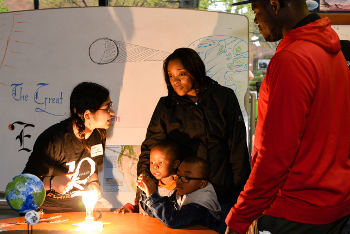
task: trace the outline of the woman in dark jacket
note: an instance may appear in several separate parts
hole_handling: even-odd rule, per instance
[[[242,190],[250,172],[249,158],[246,140],[246,130],[244,121],[238,101],[233,90],[229,88],[221,86],[217,82],[206,76],[205,65],[195,50],[187,48],[178,48],[164,62],[163,70],[168,92],[168,96],[160,98],[149,124],[145,140],[142,145],[137,171],[138,175],[143,174],[151,176],[149,169],[149,159],[150,151],[157,142],[166,139],[176,142],[181,147],[182,159],[192,156],[198,156],[208,161],[210,165],[210,180],[213,185],[218,197],[222,212],[220,233],[224,233],[226,226],[224,220],[229,210],[236,202],[238,195]]]

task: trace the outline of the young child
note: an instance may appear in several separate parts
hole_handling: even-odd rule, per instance
[[[171,141],[167,140],[163,140],[155,145],[152,149],[150,153],[150,171],[153,176],[158,180],[158,185],[156,188],[157,193],[161,196],[171,196],[175,190],[176,182],[174,181],[172,176],[176,173],[177,168],[179,167],[180,161],[180,152],[177,144]],[[115,213],[132,213],[137,211],[137,205],[133,205],[128,203],[121,208],[116,210]],[[139,181],[145,176],[141,174],[138,179]],[[140,208],[140,213],[146,214],[148,213],[143,213]]]
[[[177,173],[173,178],[176,182],[176,192],[169,197],[162,197],[155,192],[157,191],[155,183],[147,177],[143,177],[139,179],[138,185],[146,194],[142,196],[140,202],[141,206],[150,216],[154,216],[168,227],[171,228],[178,228],[196,225],[202,225],[212,229],[216,227],[216,222],[220,220],[221,209],[213,186],[208,182],[209,176],[209,165],[204,159],[197,157],[191,157],[184,160],[179,167]]]

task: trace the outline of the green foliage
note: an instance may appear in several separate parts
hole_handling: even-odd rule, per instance
[[[80,4],[78,0],[40,0],[40,8],[54,8],[73,7],[87,7],[88,5],[85,0],[82,0],[82,4],[81,2]],[[97,6],[98,4],[98,0],[93,0],[95,1],[89,1],[89,6]]]
[[[179,2],[175,0],[110,0],[110,6],[133,6],[154,7],[160,7],[177,8],[179,4]],[[41,8],[52,8],[73,7],[79,7],[98,6],[98,0],[84,0],[80,1],[76,0],[40,0],[40,4]]]
[[[110,0],[110,6],[134,6],[153,7],[160,7],[177,8],[179,4],[179,2],[174,0],[175,1],[171,0]]]
[[[129,156],[129,157],[134,154],[134,147],[131,145],[122,145],[121,147],[121,151],[118,157],[118,163],[120,163],[121,158],[124,156]],[[127,151],[128,149],[128,155],[126,155],[124,154],[126,149]]]
[[[225,7],[225,9],[222,9],[222,12],[234,13],[239,13],[243,8],[247,6],[248,5],[244,5],[236,6],[234,11],[232,12],[232,8],[231,4],[234,2],[237,2],[234,0],[218,0],[220,1],[214,0],[200,0],[199,6],[199,10],[208,10],[209,6],[214,6],[219,5],[216,3],[223,3],[223,4]]]
[[[5,12],[9,12],[9,8],[5,8],[4,5],[4,0],[0,0],[0,13]]]

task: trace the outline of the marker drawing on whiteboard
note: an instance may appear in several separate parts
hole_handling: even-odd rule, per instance
[[[234,90],[238,100],[246,123],[248,120],[248,114],[244,105],[244,98],[248,85],[247,81],[248,73],[248,45],[247,41],[237,37],[225,35],[214,35],[207,37],[201,38],[195,41],[188,46],[196,51],[202,59],[205,65],[207,75],[221,84]]]
[[[35,126],[36,125],[26,123],[19,121],[15,121],[17,122],[14,122],[8,126],[9,130],[12,131],[15,129],[15,125],[17,124],[23,126],[22,130],[21,130],[19,135],[17,135],[15,139],[20,141],[20,143],[21,149],[20,147],[19,151],[23,151],[30,152],[31,150],[27,148],[24,147],[24,139],[27,138],[31,138],[31,135],[27,134],[24,133],[25,128],[30,127],[34,128]]]
[[[12,37],[16,38],[21,37],[20,34],[26,33],[30,33],[30,31],[23,31],[21,25],[26,24],[30,24],[30,22],[19,21],[15,20],[15,15],[16,17],[21,16],[25,14],[11,13],[10,13],[3,17],[2,19],[1,17],[2,23],[0,26],[1,28],[3,25],[2,32],[2,33],[6,33],[9,35],[6,37],[0,38],[0,40],[4,41],[2,47],[4,53],[2,58],[0,58],[0,69],[4,68],[17,69],[17,68],[10,64],[6,64],[12,59],[6,61],[6,57],[10,55],[9,54],[16,56],[26,55],[27,54],[20,50],[15,50],[17,51],[10,50],[10,47],[13,47],[14,42],[19,42],[11,40]],[[10,85],[0,82],[1,85],[9,86]],[[29,45],[33,45],[31,43],[25,42],[21,42]],[[12,16],[8,15],[12,14]]]
[[[23,83],[19,83],[21,84],[11,84],[11,87],[13,87],[12,92],[12,97],[15,99],[13,100],[20,101],[28,101],[28,95],[24,94],[21,93],[23,92],[22,87]]]
[[[39,97],[39,89],[40,89],[50,84],[46,83],[38,83],[37,86],[39,86],[35,92],[34,99],[35,103],[40,104],[38,105],[43,105],[43,108],[35,108],[35,111],[38,112],[42,112],[55,116],[63,116],[67,113],[66,112],[63,114],[56,114],[46,111],[47,105],[52,104],[50,105],[54,105],[58,104],[62,105],[63,101],[62,91],[60,94],[60,97],[49,97],[45,96],[43,97]],[[38,99],[43,100],[41,103]],[[40,96],[42,96],[41,94]]]
[[[112,63],[139,62],[148,61],[163,61],[171,53],[136,45],[132,44],[114,40],[107,38],[101,38],[96,40],[90,45],[89,50],[89,55],[91,60],[95,63],[100,65]]]

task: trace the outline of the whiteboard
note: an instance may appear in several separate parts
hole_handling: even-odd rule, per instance
[[[140,145],[145,137],[147,127],[156,104],[161,96],[166,96],[167,92],[162,72],[163,60],[178,47],[189,47],[195,49],[205,62],[208,75],[220,83],[233,89],[237,95],[246,123],[249,118],[243,101],[248,87],[248,20],[245,16],[223,13],[183,9],[128,7],[90,7],[88,8],[69,8],[40,10],[4,13],[0,13],[0,115],[1,123],[0,128],[1,142],[0,191],[4,191],[8,182],[15,176],[21,173],[26,163],[36,139],[40,133],[50,126],[69,117],[69,97],[74,86],[83,81],[93,81],[101,84],[109,89],[116,113],[114,120],[108,132],[107,145]],[[114,199],[120,195],[113,193]]]
[[[349,40],[350,42],[350,25],[332,25],[332,27],[337,33],[341,41],[342,40]]]

